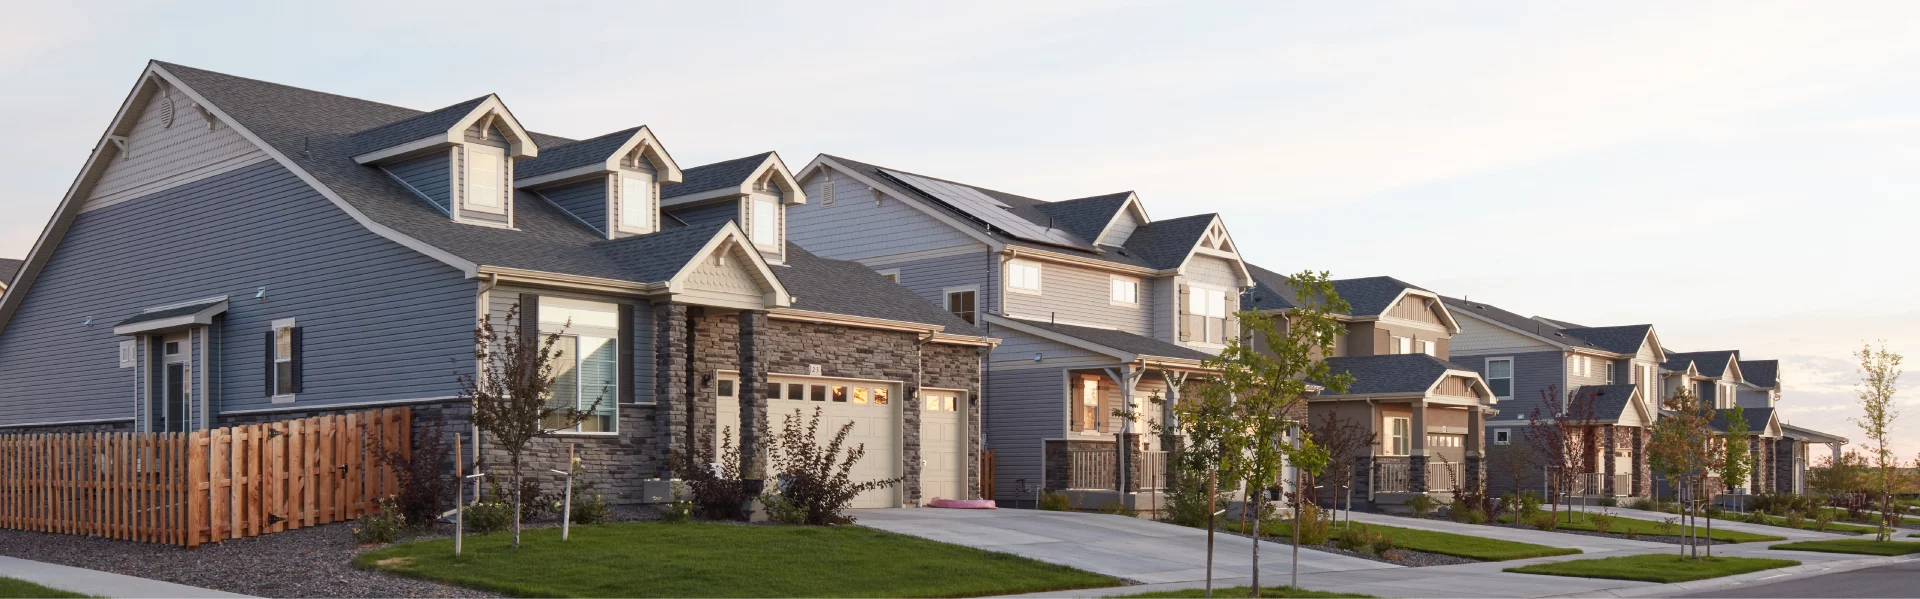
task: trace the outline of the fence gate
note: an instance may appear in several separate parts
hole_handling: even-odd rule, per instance
[[[188,546],[352,519],[377,509],[377,499],[398,493],[398,474],[378,458],[385,451],[411,456],[411,410],[394,408],[184,433],[121,433],[0,435],[0,528],[80,535]]]

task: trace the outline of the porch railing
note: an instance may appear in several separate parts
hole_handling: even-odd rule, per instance
[[[1407,462],[1376,462],[1374,468],[1373,489],[1375,493],[1401,493],[1410,492],[1412,487],[1411,480],[1411,464]]]
[[[1069,478],[1068,485],[1070,489],[1092,489],[1111,490],[1116,488],[1116,452],[1112,450],[1069,450]]]
[[[1166,489],[1167,467],[1167,460],[1168,452],[1162,451],[1144,451],[1137,454],[1140,475],[1137,484],[1139,491],[1159,491]]]
[[[1609,475],[1602,473],[1582,473],[1573,479],[1573,488],[1569,489],[1569,494],[1577,496],[1603,496],[1608,495],[1606,485]],[[1626,496],[1632,494],[1632,474],[1612,474],[1613,490],[1612,495]]]

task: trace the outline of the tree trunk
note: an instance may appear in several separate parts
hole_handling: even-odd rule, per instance
[[[1213,576],[1213,563],[1216,508],[1215,501],[1217,494],[1217,471],[1210,468],[1208,485],[1207,489],[1208,495],[1207,536],[1207,568],[1206,597],[1212,598]]]
[[[1260,598],[1259,559],[1259,545],[1261,530],[1259,516],[1263,511],[1261,501],[1264,493],[1261,489],[1254,498],[1254,509],[1252,535],[1253,544],[1252,553],[1252,578],[1251,597]],[[1245,508],[1246,504],[1243,500],[1243,523],[1246,519]]]
[[[520,455],[516,452],[511,456],[512,480],[514,492],[513,510],[514,514],[514,526],[512,548],[516,550],[520,547],[523,509],[521,492],[522,486],[522,480]]]

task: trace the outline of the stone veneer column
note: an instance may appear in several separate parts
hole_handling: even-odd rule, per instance
[[[1616,448],[1616,429],[1614,425],[1604,425],[1602,429],[1602,454],[1600,458],[1602,462],[1603,481],[1602,490],[1603,496],[1612,496],[1616,494],[1615,484],[1616,464],[1614,459]]]
[[[1423,402],[1413,402],[1411,408],[1409,439],[1410,446],[1409,473],[1409,493],[1424,493],[1428,492],[1426,413],[1427,405]]]
[[[762,479],[765,474],[766,448],[762,447],[762,434],[768,422],[766,397],[768,353],[762,346],[769,333],[767,321],[768,313],[764,311],[743,311],[739,316],[739,386],[736,392],[740,406],[741,422],[737,424],[739,431],[742,477],[746,479]]]
[[[1651,497],[1647,486],[1650,482],[1649,471],[1650,466],[1645,453],[1645,443],[1646,427],[1634,427],[1632,431],[1632,475],[1633,495],[1640,497]]]
[[[671,459],[675,454],[691,450],[690,437],[691,428],[690,411],[693,380],[690,375],[690,331],[687,305],[677,303],[657,303],[653,305],[655,325],[655,394],[657,411],[655,449],[656,463],[663,465],[661,474],[663,478],[670,477]]]
[[[1482,471],[1482,462],[1486,453],[1485,438],[1485,415],[1483,408],[1476,407],[1468,409],[1468,418],[1465,454],[1465,467],[1466,489],[1486,491],[1485,477]]]

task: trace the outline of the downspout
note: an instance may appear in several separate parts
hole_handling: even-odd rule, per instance
[[[914,389],[905,403],[900,407],[903,411],[902,419],[904,423],[904,411],[919,409],[924,399],[924,346],[934,338],[935,332],[930,330],[923,334],[916,335],[915,351],[916,359]],[[925,458],[921,458],[921,463],[915,471],[924,479]],[[921,438],[924,438],[924,417],[916,418],[919,425]],[[903,477],[905,463],[903,463]],[[904,447],[904,438],[901,445]],[[926,451],[922,446],[921,451]]]
[[[476,312],[479,318],[491,318],[489,302],[490,292],[498,286],[498,273],[489,273],[488,279],[476,293]],[[472,444],[472,454],[473,462],[476,468],[480,462],[480,456],[482,449],[482,435],[477,423],[472,421],[473,407],[469,414]],[[481,482],[484,477],[475,477],[473,481],[473,500],[476,504],[480,501],[482,489]],[[476,381],[484,372],[484,365],[476,361]],[[460,448],[456,447],[455,452],[456,463],[459,459],[458,452]]]

